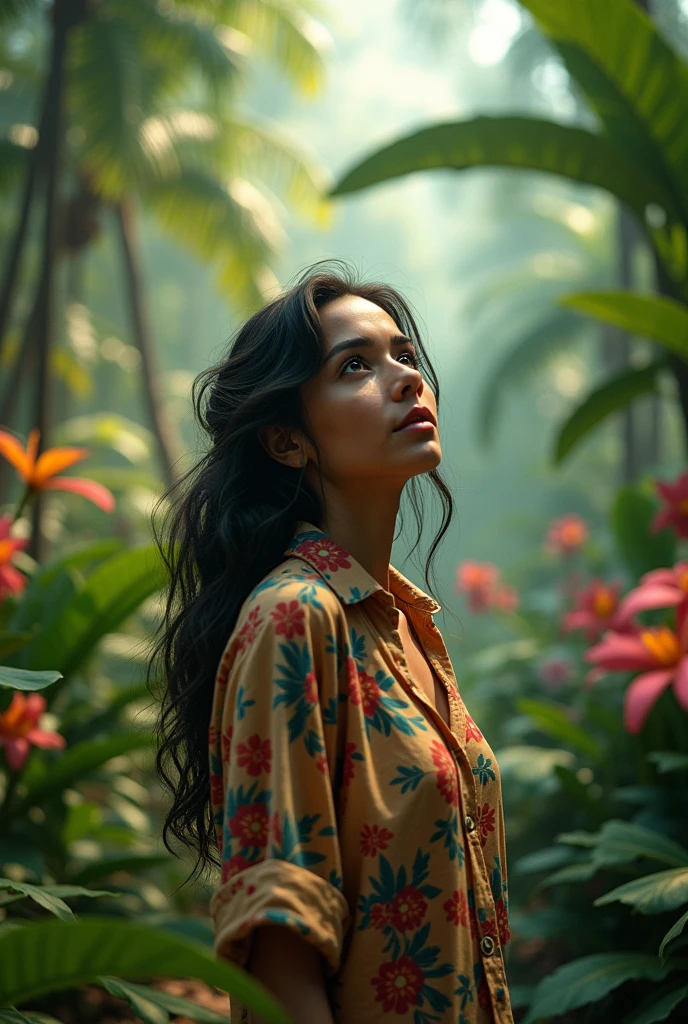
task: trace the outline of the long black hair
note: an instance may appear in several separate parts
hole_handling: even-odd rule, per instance
[[[164,612],[148,662],[146,680],[150,690],[152,678],[162,689],[156,726],[157,744],[156,769],[161,785],[172,793],[172,804],[163,826],[163,843],[173,854],[172,835],[197,855],[193,873],[218,863],[210,806],[208,736],[216,670],[241,606],[253,587],[281,561],[299,520],[323,524],[322,501],[305,480],[304,471],[279,464],[266,453],[258,438],[259,429],[272,423],[302,430],[319,453],[315,440],[309,436],[302,414],[300,386],[317,374],[324,360],[318,310],[330,301],[349,294],[362,297],[381,307],[416,344],[419,369],[430,383],[439,405],[439,385],[408,302],[390,285],[362,281],[344,260],[327,260],[307,268],[290,288],[255,313],[240,327],[222,360],[196,376],[191,390],[195,417],[211,441],[200,461],[162,496],[155,510],[175,492],[159,527],[152,521],[153,536],[170,573]],[[426,474],[442,503],[442,520],[425,563],[425,581],[432,594],[433,556],[453,517],[453,500],[437,469]],[[424,508],[417,477],[412,477],[409,495],[417,530],[413,553],[421,537]]]

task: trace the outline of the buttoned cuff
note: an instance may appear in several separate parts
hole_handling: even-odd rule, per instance
[[[350,919],[350,911],[345,897],[335,886],[308,869],[280,859],[265,859],[243,870],[227,880],[212,896],[209,907],[215,931],[214,954],[245,968],[249,959],[253,932],[259,925],[278,924],[286,926],[318,949],[324,958],[331,974],[339,970],[344,936]]]

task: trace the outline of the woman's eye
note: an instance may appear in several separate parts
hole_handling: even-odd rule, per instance
[[[347,359],[342,368],[342,374],[354,363],[363,363],[366,361],[359,355],[354,355]],[[408,356],[411,361],[411,365],[417,368],[418,364],[417,358],[415,352],[408,350],[407,351],[400,353],[399,359],[403,356]]]

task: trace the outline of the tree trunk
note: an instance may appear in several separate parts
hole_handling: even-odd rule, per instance
[[[53,27],[51,61],[48,82],[48,100],[45,123],[45,147],[46,189],[41,270],[35,312],[35,350],[37,358],[37,375],[32,426],[40,431],[39,452],[49,447],[51,419],[49,380],[50,360],[54,326],[55,270],[57,243],[57,203],[62,134],[66,42],[74,11],[66,8],[67,0],[57,1],[53,10]],[[43,494],[37,492],[32,509],[32,526],[28,552],[36,561],[41,561],[45,553],[46,543],[42,530],[43,506]]]
[[[141,369],[144,397],[150,425],[156,439],[159,459],[167,486],[174,484],[178,478],[175,464],[181,454],[181,441],[166,412],[160,386],[160,377],[151,333],[145,309],[142,272],[132,197],[126,197],[115,207],[120,234],[132,324],[135,340],[141,356]]]
[[[27,156],[27,169],[18,222],[10,245],[0,293],[0,358],[4,348],[6,332],[10,318],[12,301],[19,276],[19,272],[28,228],[37,175],[37,166],[41,158],[41,137],[45,138],[44,120],[46,108],[49,104],[49,97],[45,96],[43,103],[43,110],[39,132],[39,139],[34,148]]]

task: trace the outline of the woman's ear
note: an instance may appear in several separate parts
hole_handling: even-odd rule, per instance
[[[293,468],[301,468],[307,460],[304,448],[297,432],[283,426],[270,425],[259,429],[258,438],[262,446],[269,455],[278,462]]]

